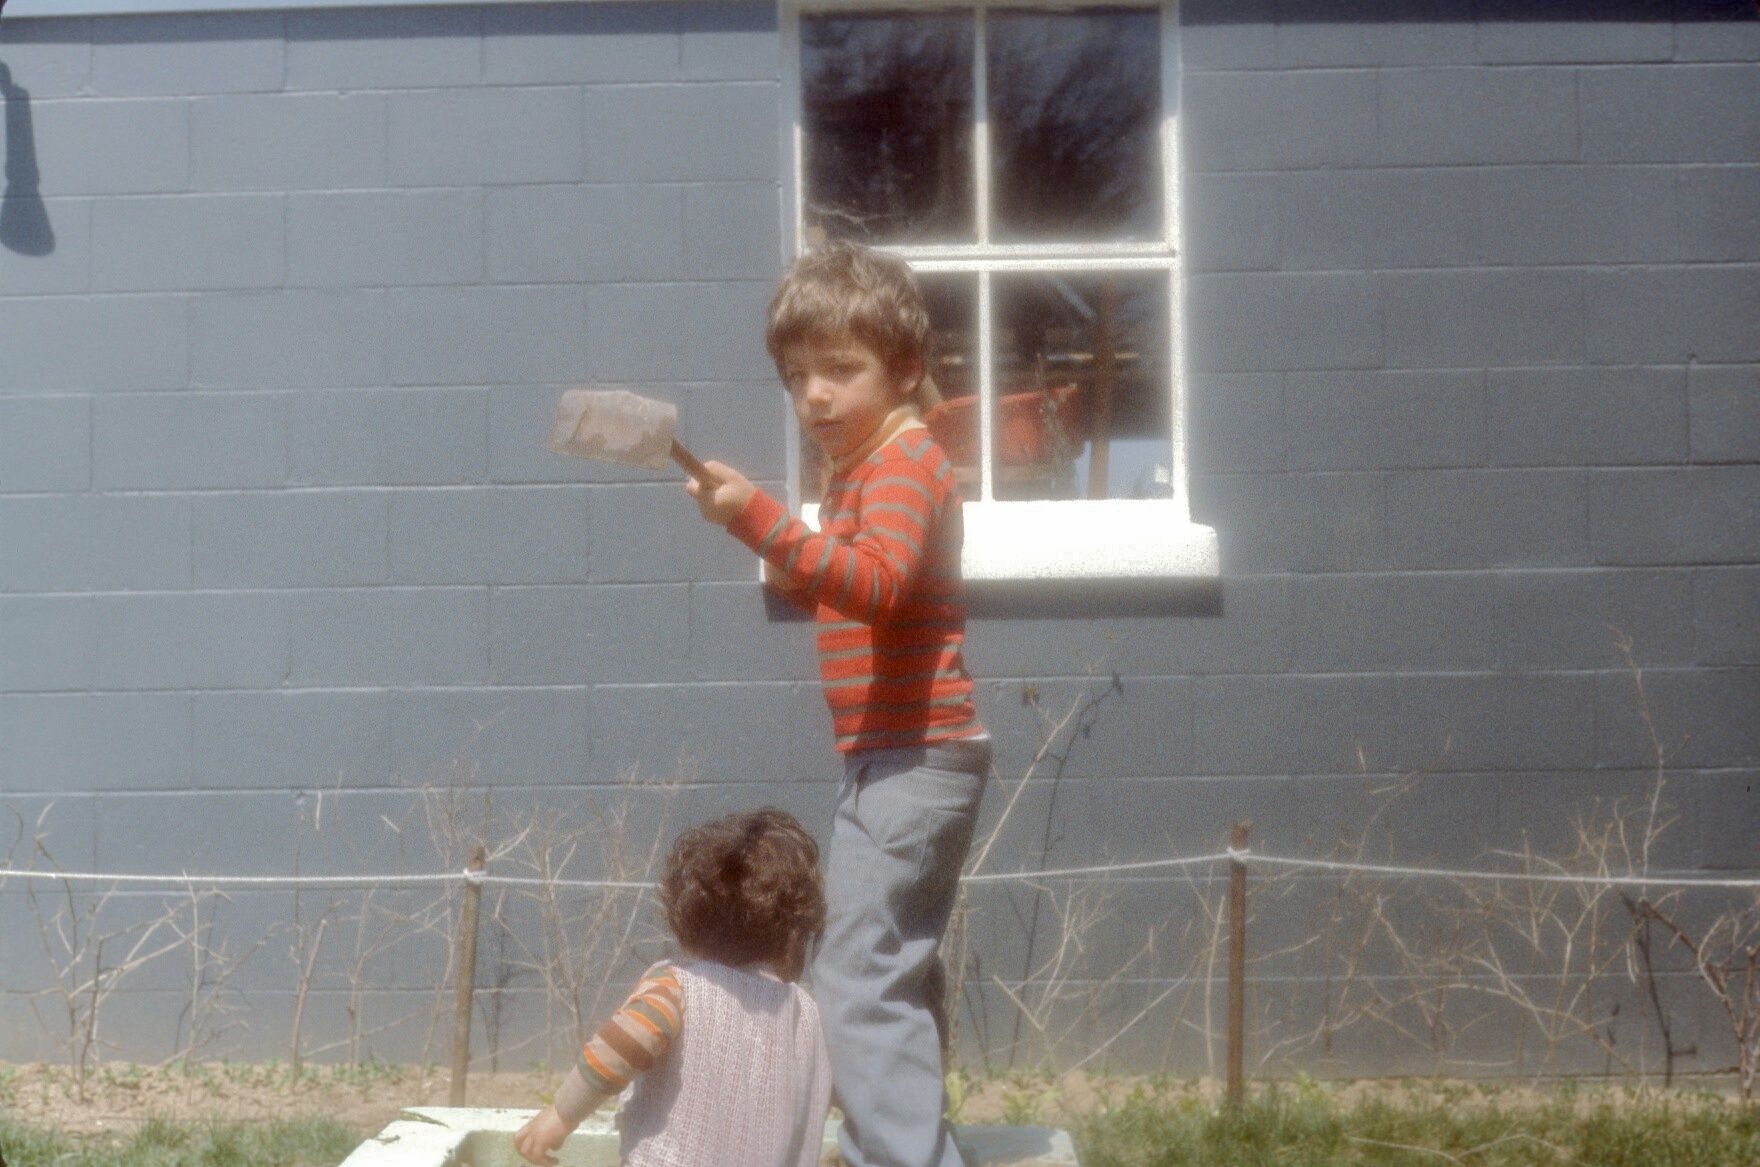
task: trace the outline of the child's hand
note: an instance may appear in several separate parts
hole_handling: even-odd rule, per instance
[[[556,1167],[558,1161],[552,1153],[561,1146],[571,1132],[571,1128],[565,1125],[553,1106],[544,1108],[517,1132],[514,1139],[515,1149],[522,1158],[538,1167]]]
[[[756,492],[756,487],[738,471],[719,462],[705,462],[705,468],[715,476],[714,483],[707,485],[692,477],[686,484],[687,491],[696,501],[700,511],[706,520],[724,528],[737,517]]]

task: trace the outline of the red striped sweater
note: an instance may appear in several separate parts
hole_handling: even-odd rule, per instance
[[[926,429],[913,428],[896,435],[829,485],[820,505],[818,532],[790,516],[780,502],[759,490],[728,529],[783,574],[792,590],[816,604],[820,669],[839,751],[926,744],[982,734],[962,653],[966,616],[960,572],[963,533],[960,502],[950,462]]]

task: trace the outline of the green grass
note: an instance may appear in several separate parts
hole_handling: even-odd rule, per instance
[[[0,1151],[7,1167],[334,1167],[350,1154],[362,1139],[360,1132],[328,1118],[313,1118],[256,1123],[185,1123],[151,1119],[126,1139],[83,1137],[0,1118]]]
[[[1141,1084],[1070,1123],[1083,1167],[1549,1167],[1755,1167],[1760,1164],[1760,1107],[1736,1105],[1722,1096],[1659,1092],[1566,1090],[1544,1097],[1496,1087],[1426,1086],[1348,1096],[1314,1083],[1259,1088],[1239,1108],[1218,1107],[1188,1090],[1165,1084]]]

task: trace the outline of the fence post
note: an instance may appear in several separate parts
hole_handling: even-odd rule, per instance
[[[455,1020],[449,1093],[449,1106],[460,1107],[465,1104],[470,1046],[470,1036],[474,1005],[474,982],[478,937],[478,923],[482,886],[479,877],[486,865],[485,847],[477,846],[471,853],[460,920],[459,957],[455,988]]]
[[[1244,1047],[1246,910],[1247,906],[1246,866],[1238,857],[1230,859],[1228,999],[1227,1034],[1227,1098],[1230,1105],[1237,1105],[1242,1099],[1244,1091]],[[1250,821],[1233,825],[1230,846],[1236,853],[1247,849]]]

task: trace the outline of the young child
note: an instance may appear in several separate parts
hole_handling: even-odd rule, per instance
[[[990,741],[975,711],[962,653],[966,618],[960,573],[962,516],[951,465],[920,419],[917,396],[924,386],[929,320],[921,292],[904,262],[853,244],[833,243],[802,256],[784,276],[768,310],[767,342],[802,428],[822,449],[830,472],[815,533],[734,469],[711,461],[712,484],[688,485],[703,514],[760,554],[773,581],[816,609],[821,676],[844,769],[828,858],[826,931],[813,965],[814,991],[822,1009],[843,1123],[840,1150],[849,1167],[954,1167],[962,1161],[944,1121],[942,1052],[944,972],[938,954],[973,831],[990,758]]]
[[[548,1106],[516,1133],[515,1148],[530,1164],[555,1165],[554,1151],[597,1105],[629,1087],[618,1116],[623,1167],[692,1167],[713,1162],[769,1167],[816,1167],[828,1110],[831,1078],[816,1003],[798,984],[808,945],[824,926],[825,906],[815,842],[791,815],[769,808],[721,818],[684,833],[671,850],[660,890],[669,928],[690,960],[651,967],[627,1002],[594,1036]]]

